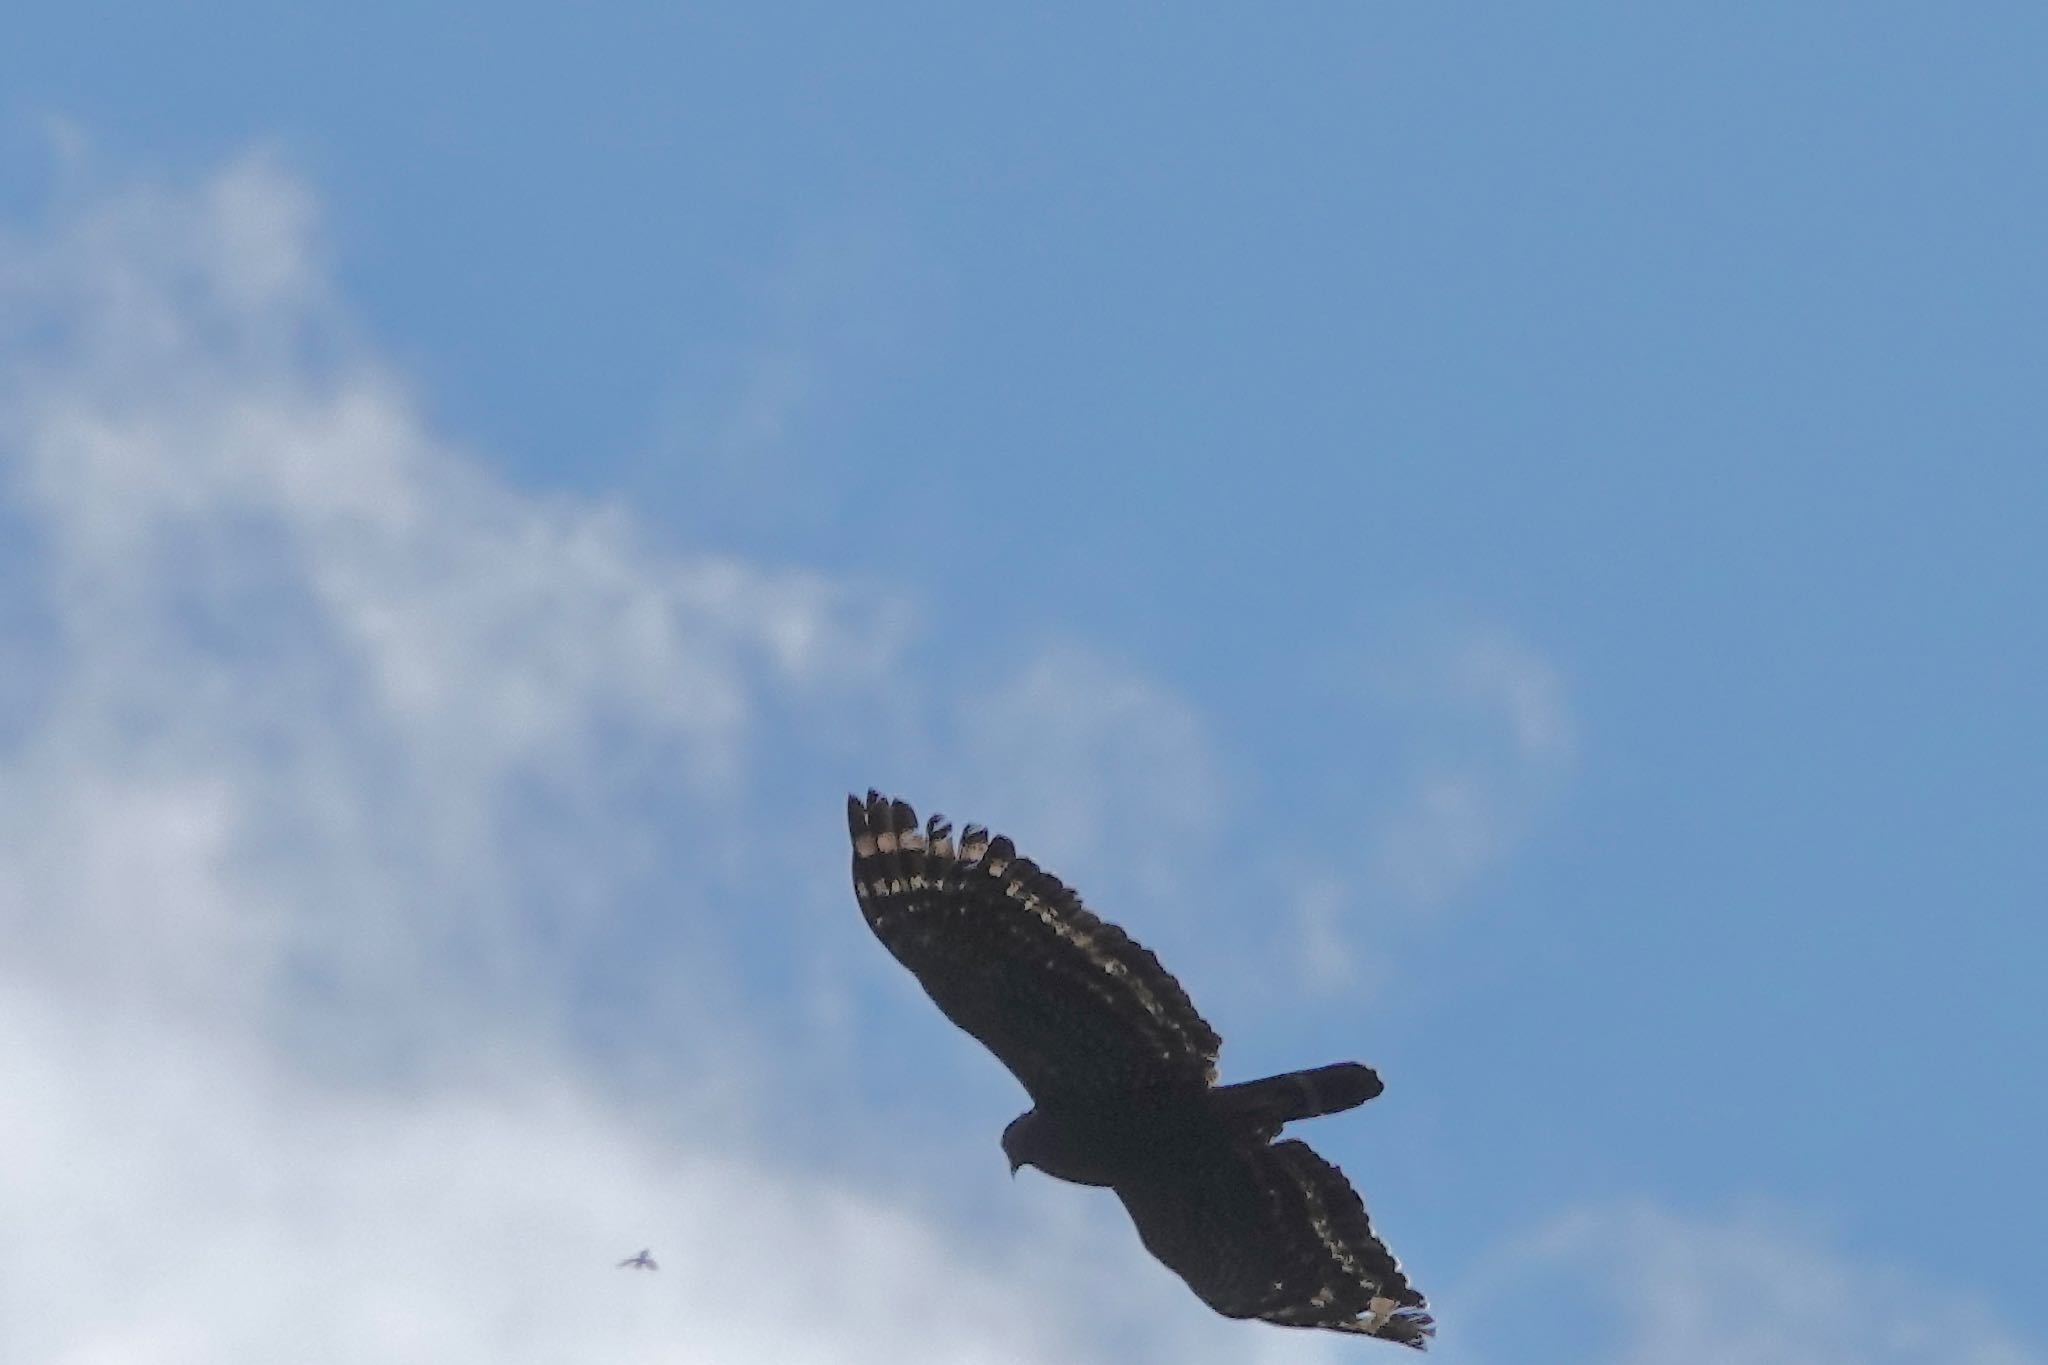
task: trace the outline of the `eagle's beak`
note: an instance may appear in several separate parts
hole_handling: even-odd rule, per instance
[[[1022,1164],[1025,1164],[1020,1160],[1014,1157],[1009,1160],[1009,1166],[1010,1174],[1013,1180]]]

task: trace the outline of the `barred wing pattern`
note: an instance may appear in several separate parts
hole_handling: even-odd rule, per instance
[[[1361,1199],[1340,1170],[1298,1140],[1268,1146],[1214,1145],[1115,1186],[1148,1251],[1182,1277],[1202,1301],[1226,1316],[1365,1334],[1422,1350],[1435,1329],[1423,1296],[1410,1285],[1396,1260],[1372,1230]]]
[[[848,797],[855,891],[864,916],[877,937],[914,976],[948,1018],[995,1053],[1040,1105],[1092,1098],[1126,1102],[1149,1091],[1205,1088],[1213,1081],[1220,1040],[1157,958],[1117,927],[1099,919],[1059,880],[1018,855],[1010,841],[968,824],[955,845],[950,826],[936,814],[922,830],[911,805],[870,792],[865,802]]]

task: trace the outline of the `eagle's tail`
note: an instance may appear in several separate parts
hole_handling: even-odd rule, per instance
[[[1383,1085],[1375,1071],[1359,1063],[1345,1062],[1297,1071],[1217,1088],[1212,1094],[1224,1113],[1253,1120],[1258,1129],[1270,1136],[1288,1122],[1344,1111],[1366,1102],[1383,1092]]]

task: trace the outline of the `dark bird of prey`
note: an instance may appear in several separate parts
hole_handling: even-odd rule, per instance
[[[870,928],[952,1021],[991,1050],[1021,1081],[1035,1106],[1007,1126],[1001,1144],[1013,1170],[1029,1164],[1056,1178],[1112,1189],[1125,1206],[1145,1247],[1221,1315],[1368,1335],[1421,1349],[1435,1331],[1426,1303],[1370,1226],[1362,1200],[1340,1171],[1298,1140],[1275,1141],[1284,1123],[1353,1108],[1382,1092],[1371,1068],[1346,1062],[1225,1086],[1215,1085],[1219,1038],[1150,951],[1089,911],[1069,888],[980,826],[965,826],[956,845],[949,825],[936,815],[921,829],[911,805],[873,793],[848,800],[855,893]]]
[[[653,1271],[659,1268],[657,1262],[653,1260],[650,1253],[651,1249],[643,1248],[634,1256],[618,1262],[618,1268],[632,1268]]]

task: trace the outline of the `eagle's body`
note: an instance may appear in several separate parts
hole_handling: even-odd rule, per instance
[[[1226,1135],[1197,1095],[1168,1098],[1153,1097],[1120,1113],[1081,1105],[1064,1110],[1035,1108],[1020,1116],[1004,1131],[1003,1146],[1014,1168],[1028,1164],[1056,1178],[1091,1186],[1112,1187],[1162,1163],[1179,1164]]]
[[[1027,1163],[1061,1179],[1115,1190],[1146,1246],[1214,1309],[1229,1316],[1367,1334],[1421,1348],[1434,1330],[1424,1302],[1370,1228],[1362,1202],[1340,1172],[1299,1141],[1273,1142],[1284,1123],[1353,1107],[1381,1092],[1377,1075],[1358,1063],[1341,1063],[1230,1086],[1215,1086],[1216,1035],[1151,953],[1086,909],[1069,889],[983,829],[967,826],[956,849],[949,826],[936,816],[921,831],[911,806],[872,793],[848,803],[856,894],[872,930],[954,1022],[989,1047],[1023,1082],[1035,1105],[1006,1129],[1001,1143],[1014,1168]]]
[[[1091,1100],[1044,1103],[1021,1115],[1005,1131],[1002,1144],[1014,1167],[1028,1165],[1073,1183],[1113,1188],[1170,1169],[1214,1163],[1221,1151],[1268,1142],[1285,1122],[1352,1108],[1381,1092],[1380,1082],[1371,1069],[1355,1063],[1343,1063],[1225,1087],[1187,1085],[1133,1096],[1128,1104],[1107,1105]]]

